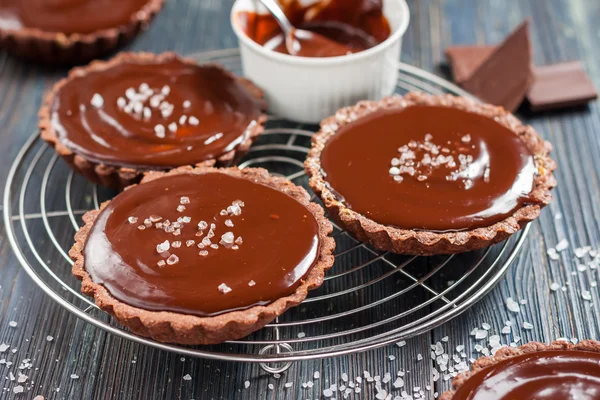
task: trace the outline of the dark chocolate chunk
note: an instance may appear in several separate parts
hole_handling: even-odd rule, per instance
[[[574,61],[539,67],[535,67],[534,72],[534,81],[527,94],[527,98],[530,104],[532,111],[543,111],[563,108],[586,104],[588,102],[597,98],[597,93],[593,84],[579,61]]]
[[[445,52],[446,58],[448,59],[453,76],[454,81],[460,84],[468,79],[487,58],[489,57],[496,47],[495,45],[461,45],[448,47]]]
[[[522,102],[533,79],[531,56],[531,50],[527,20],[518,27],[499,45],[490,54],[462,85],[467,90],[484,101],[490,103],[502,106],[509,111],[514,111]]]

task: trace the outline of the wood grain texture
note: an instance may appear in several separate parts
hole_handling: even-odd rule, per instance
[[[431,382],[430,346],[448,335],[447,350],[463,343],[470,357],[476,357],[475,345],[481,343],[468,336],[471,330],[487,322],[491,325],[490,334],[499,334],[506,321],[513,321],[513,334],[501,335],[504,344],[519,336],[522,342],[533,340],[548,341],[558,337],[600,339],[598,288],[591,285],[598,281],[598,270],[578,271],[574,248],[587,245],[600,249],[600,106],[595,103],[582,109],[536,115],[520,114],[554,144],[554,156],[560,166],[556,174],[559,184],[552,204],[533,225],[528,241],[504,280],[483,300],[461,316],[427,334],[409,340],[405,347],[392,346],[356,355],[297,363],[278,380],[268,375],[256,365],[190,359],[122,340],[73,317],[45,296],[21,269],[6,240],[4,230],[0,234],[0,343],[10,344],[10,350],[0,354],[0,359],[16,362],[30,357],[33,368],[25,373],[34,384],[31,390],[17,396],[6,390],[15,386],[4,376],[17,369],[0,363],[0,399],[31,399],[38,393],[50,399],[317,399],[330,384],[339,382],[342,372],[353,378],[366,370],[377,376],[407,369],[405,388],[433,386],[425,398],[433,398],[433,392],[446,390],[450,381]],[[494,0],[411,0],[412,20],[404,41],[403,61],[443,75],[443,49],[451,44],[496,43],[524,18],[531,17],[534,60],[538,65],[577,59],[582,60],[596,86],[600,88],[600,56],[598,52],[600,4],[597,0],[564,0],[507,2]],[[127,49],[158,51],[173,50],[185,53],[236,46],[236,39],[229,25],[230,0],[169,0],[153,24]],[[23,63],[0,53],[0,157],[0,182],[5,181],[10,163],[18,150],[37,126],[36,114],[44,91],[67,71],[49,69]],[[557,261],[550,260],[545,251],[565,238],[570,244]],[[519,314],[509,312],[504,304],[507,297],[526,300]],[[353,398],[375,399],[375,393],[372,384]],[[565,285],[566,291],[550,292],[552,281]],[[302,389],[299,384],[310,380],[316,383],[312,390]],[[581,290],[591,291],[591,301],[582,299]],[[526,321],[534,325],[532,330],[521,329]],[[321,379],[313,380],[313,371],[320,371]],[[291,389],[284,388],[285,382],[295,382]],[[17,321],[17,327],[9,327],[9,321]],[[245,380],[251,381],[250,388],[244,389]],[[417,353],[424,356],[424,361],[417,361]],[[187,373],[193,378],[188,381],[182,379]]]

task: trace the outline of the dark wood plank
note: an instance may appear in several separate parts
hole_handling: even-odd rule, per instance
[[[0,365],[0,377],[6,377],[24,359],[31,359],[32,369],[27,371],[31,389],[19,397],[1,389],[15,386],[6,379],[0,387],[0,399],[30,399],[37,393],[53,399],[322,399],[322,391],[347,373],[351,379],[369,370],[375,376],[407,369],[405,388],[433,386],[425,398],[433,398],[433,391],[447,389],[449,381],[432,382],[430,345],[440,341],[448,353],[458,345],[465,345],[468,357],[476,357],[475,344],[486,344],[469,336],[471,329],[490,324],[489,334],[500,334],[506,320],[513,323],[514,333],[501,336],[503,343],[509,343],[518,335],[522,342],[532,340],[548,341],[558,337],[599,338],[598,308],[600,301],[597,287],[590,286],[598,279],[597,270],[578,271],[574,248],[587,245],[600,249],[600,168],[596,162],[600,157],[600,109],[597,103],[581,110],[537,116],[523,115],[555,145],[554,155],[559,164],[557,175],[559,183],[554,202],[533,225],[525,247],[503,281],[481,302],[464,314],[430,333],[409,340],[405,347],[390,346],[360,354],[296,363],[279,380],[267,375],[256,365],[210,361],[186,358],[119,339],[77,319],[54,303],[34,285],[19,266],[2,231],[0,246],[0,342],[12,346],[0,358],[15,362],[13,366]],[[404,41],[403,60],[431,71],[438,71],[444,48],[452,43],[496,43],[523,18],[531,17],[535,62],[541,64],[573,59],[582,60],[596,85],[600,87],[600,57],[597,52],[597,20],[600,15],[600,3],[589,0],[555,0],[544,2],[531,0],[515,3],[467,0],[411,0],[412,21]],[[127,48],[137,50],[192,52],[236,46],[236,41],[228,22],[231,1],[211,0],[171,0],[149,29]],[[36,127],[36,114],[44,92],[66,70],[50,70],[22,63],[0,54],[0,127],[2,165],[0,177],[3,182],[8,173],[9,162]],[[557,261],[551,260],[545,251],[565,238],[570,244]],[[518,314],[509,312],[505,305],[506,297],[526,301]],[[371,383],[356,398],[374,399],[375,392]],[[552,282],[569,285],[566,291],[550,292]],[[311,390],[302,389],[300,384],[310,380],[316,384]],[[582,289],[591,291],[591,302],[581,298]],[[525,321],[534,325],[532,330],[522,329]],[[315,370],[320,372],[321,379],[312,379]],[[285,389],[285,382],[294,382],[293,388]],[[17,327],[9,327],[9,321],[17,321]],[[189,382],[183,378],[187,373],[193,378]],[[251,382],[249,389],[243,388],[246,380]],[[417,353],[425,358],[417,361]]]

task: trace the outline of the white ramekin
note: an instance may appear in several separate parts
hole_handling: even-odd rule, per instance
[[[231,21],[235,33],[239,40],[244,74],[265,91],[270,113],[299,122],[317,123],[327,116],[334,114],[337,109],[353,104],[360,100],[367,99],[376,100],[392,94],[397,83],[401,41],[409,22],[409,10],[405,0],[383,0],[383,11],[391,26],[392,32],[388,39],[376,46],[365,51],[345,56],[325,58],[311,58],[297,57],[268,50],[256,43],[243,32],[236,20],[236,13],[240,11],[256,11],[256,0],[237,0],[232,8]],[[265,12],[260,7],[258,12]]]

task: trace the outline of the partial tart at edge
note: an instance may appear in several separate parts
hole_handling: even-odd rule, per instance
[[[518,393],[520,398],[524,395],[533,395],[532,391],[537,390],[536,395],[545,390],[548,396],[543,399],[566,399],[564,390],[579,390],[579,394],[585,393],[582,386],[584,382],[579,378],[580,374],[589,375],[590,383],[595,383],[594,393],[597,395],[600,388],[600,368],[598,364],[600,360],[600,342],[592,340],[585,340],[573,345],[566,341],[555,341],[550,344],[531,342],[517,348],[511,347],[504,347],[498,350],[493,356],[481,357],[474,362],[470,371],[459,374],[453,381],[453,388],[441,395],[440,400],[463,400],[472,399],[472,395],[481,395],[490,394],[490,389],[495,396],[504,393],[502,399],[513,398]],[[567,379],[567,384],[564,388],[560,383],[554,389],[560,386],[563,390],[560,394],[548,386],[548,382],[560,382],[561,377]],[[597,367],[593,375],[588,371],[581,371],[581,368],[588,368],[592,366]],[[520,373],[527,373],[527,377],[514,376]],[[553,366],[552,362],[563,365]],[[505,390],[499,390],[505,385]],[[584,359],[577,360],[576,356]],[[588,359],[591,355],[594,359]],[[544,376],[535,376],[539,374]]]
[[[83,216],[85,224],[77,233],[75,237],[76,242],[68,254],[74,259],[73,274],[82,281],[82,293],[93,296],[97,305],[105,311],[111,314],[121,323],[136,333],[159,341],[186,344],[212,344],[243,337],[261,328],[288,309],[301,303],[306,297],[308,291],[317,288],[322,284],[325,272],[332,266],[334,260],[333,253],[335,242],[329,235],[332,230],[332,224],[325,218],[323,209],[317,204],[310,202],[310,197],[307,192],[284,178],[272,176],[265,170],[249,168],[241,170],[236,168],[218,169],[207,167],[195,168],[184,167],[168,172],[152,172],[147,174],[140,184],[128,188],[113,200],[103,203],[99,210],[90,211]],[[153,292],[152,298],[140,299],[140,293],[154,286],[143,284],[131,289],[134,292],[127,292],[128,285],[111,285],[116,282],[109,281],[114,278],[109,270],[102,272],[104,268],[113,268],[109,265],[97,264],[96,256],[86,261],[86,247],[90,242],[90,237],[95,234],[94,227],[98,220],[103,218],[103,210],[125,195],[138,196],[139,190],[148,185],[168,186],[175,179],[195,179],[196,175],[203,179],[238,179],[247,181],[244,185],[257,185],[262,190],[272,189],[282,193],[288,201],[295,201],[309,213],[316,223],[317,228],[318,248],[312,265],[304,275],[296,281],[297,287],[285,295],[250,307],[242,307],[236,310],[231,304],[236,304],[236,298],[227,296],[246,295],[256,296],[252,290],[262,290],[267,292],[260,292],[260,299],[269,294],[280,278],[272,278],[273,282],[266,280],[267,276],[255,276],[251,265],[239,270],[229,279],[244,281],[233,284],[229,280],[222,285],[214,284],[201,293],[195,295],[193,289],[179,293],[180,285],[172,286],[159,280],[157,285],[168,285],[161,288],[166,294],[174,290],[182,299],[174,298],[178,302],[170,302],[168,295],[165,299]],[[256,216],[252,214],[253,206],[248,200],[245,204],[234,201],[231,207],[236,208],[240,203],[243,211],[231,209],[224,203],[220,216],[214,219],[216,229],[211,224],[211,219],[203,228],[201,222],[195,227],[197,216],[192,215],[191,225],[181,229],[181,234],[177,231],[177,236],[172,237],[170,251],[177,254],[181,257],[174,263],[171,255],[161,253],[144,255],[145,259],[158,260],[158,267],[150,263],[146,263],[147,267],[155,271],[150,275],[167,273],[169,277],[198,273],[202,272],[205,282],[213,279],[208,271],[188,271],[184,268],[202,268],[205,260],[209,260],[211,256],[222,257],[235,257],[236,252],[242,252],[244,245],[251,246],[264,244],[264,240],[257,242],[248,237],[243,240],[236,239],[233,249],[231,241],[235,235],[227,239],[223,231],[225,230],[248,229],[240,218],[246,218],[251,223]],[[157,238],[153,235],[163,235],[162,230],[168,231],[162,224],[166,224],[164,219],[160,220],[161,227],[155,226],[159,217],[154,216],[151,223],[147,220],[129,218],[133,231],[125,236],[137,235],[136,226],[142,234],[150,235],[143,238]],[[193,303],[196,295],[203,296],[211,296],[209,302],[200,304],[211,312],[226,306],[234,309],[230,311],[221,311],[211,314],[202,314],[199,309],[190,309],[186,311],[176,311]],[[268,209],[268,200],[260,210],[262,218],[266,215],[274,221],[267,222],[272,225],[291,220],[284,214],[268,215],[274,209]],[[181,197],[181,204],[176,215],[182,215],[182,221],[186,221],[185,212],[192,213],[195,197]],[[111,233],[110,222],[113,215],[120,215],[118,210],[112,209],[102,228],[103,236],[108,231],[107,238]],[[143,240],[139,245],[126,245],[122,260],[127,260],[129,248],[134,247],[134,252],[142,251],[144,244]],[[201,282],[188,277],[180,282],[182,288],[194,287]],[[211,245],[203,242],[213,229],[218,230]],[[101,281],[104,273],[110,276],[105,284],[98,283],[92,278],[91,272]],[[202,228],[204,236],[189,238],[183,237]],[[245,262],[250,264],[250,260],[257,255],[243,252]],[[219,218],[230,218],[225,223],[229,228],[221,227],[222,222]],[[217,268],[214,273],[218,275],[215,282],[221,282],[222,278]],[[253,277],[246,286],[247,277],[241,278],[245,273]],[[135,276],[147,276],[139,270],[135,269]],[[219,264],[226,269],[226,263],[221,257]],[[129,229],[126,221],[119,229]],[[189,265],[189,254],[193,255],[193,264]],[[89,265],[93,265],[93,271],[89,272],[85,267]],[[119,291],[115,296],[107,287]],[[255,205],[262,204],[262,200],[254,200]],[[173,240],[180,241],[175,250]],[[271,251],[267,251],[269,257],[277,255]],[[135,206],[136,211],[144,206],[142,201],[141,205]],[[168,269],[178,267],[177,262],[185,269]],[[127,299],[120,300],[115,297],[127,296]],[[97,254],[102,248],[91,249]],[[310,221],[306,214],[302,221]],[[161,311],[161,307],[168,307],[168,311]],[[112,243],[121,246],[114,238]],[[222,241],[229,240],[229,247]],[[140,307],[139,301],[144,302],[144,307]],[[202,204],[202,212],[208,209]],[[293,241],[294,248],[300,242]],[[291,235],[292,239],[297,240],[296,235]],[[249,251],[254,251],[254,247],[248,247]],[[153,192],[161,191],[152,187]],[[289,253],[297,253],[296,248]],[[280,205],[280,212],[285,213]],[[197,256],[198,248],[202,247]],[[171,194],[176,189],[171,188]],[[165,306],[161,301],[166,301]],[[96,239],[92,243],[98,243]],[[281,261],[282,267],[285,261]],[[216,242],[220,245],[215,247]]]
[[[167,170],[186,165],[228,167],[244,156],[257,138],[263,133],[267,107],[262,90],[246,79],[233,74],[217,64],[199,64],[194,60],[180,57],[176,53],[168,52],[163,54],[145,53],[122,53],[108,61],[95,61],[87,66],[72,69],[68,77],[58,82],[46,96],[39,113],[39,126],[42,138],[75,170],[92,182],[116,189],[121,189],[140,180],[144,172],[155,170]],[[230,132],[219,138],[219,126],[209,126],[215,135],[206,139],[204,130],[205,119],[211,118],[210,110],[225,106],[226,96],[238,96],[245,106],[244,110],[227,109],[227,119],[239,118]],[[121,79],[131,83],[132,88],[107,95],[103,86],[93,90],[101,79],[109,79],[122,84]],[[153,95],[141,98],[142,107],[137,112],[131,106],[142,93],[142,88],[152,78],[161,87],[151,88]],[[153,99],[178,70],[182,71],[168,93],[153,104]],[[194,81],[215,83],[203,96],[202,87],[190,87]],[[185,91],[199,101],[205,101],[208,105],[195,104],[177,91]],[[211,140],[210,146],[220,146],[207,155],[199,148]],[[163,159],[171,153],[170,148],[162,148],[166,146],[177,147],[178,152],[168,163]],[[103,149],[92,136],[108,141],[108,150]],[[234,94],[217,93],[221,84]],[[110,141],[119,141],[119,148],[110,149]],[[63,96],[73,103],[65,110]],[[129,128],[124,135],[120,133],[121,127]],[[168,102],[170,97],[178,98],[179,102]],[[199,115],[193,115],[194,108],[198,109]],[[136,68],[142,69],[138,75],[134,73]],[[153,155],[153,149],[157,149],[157,156]],[[72,126],[67,127],[62,118]],[[160,69],[168,68],[169,74]],[[109,134],[101,136],[106,129]],[[145,118],[148,109],[150,118]],[[85,123],[76,120],[85,118]],[[95,151],[102,151],[97,157]],[[117,157],[120,151],[123,159]],[[76,83],[78,89],[73,94]],[[192,151],[187,155],[185,149]],[[134,91],[127,97],[129,90]],[[216,78],[224,82],[215,82]],[[101,116],[101,112],[109,116]],[[72,137],[83,143],[76,142]]]
[[[37,27],[23,25],[12,27],[7,26],[0,29],[0,48],[21,58],[52,64],[81,64],[109,53],[125,43],[129,42],[143,29],[150,23],[153,18],[161,9],[165,0],[147,0],[143,6],[131,13],[130,17],[112,26],[107,26],[88,32],[66,32],[58,30],[48,30]],[[111,10],[105,10],[108,14]]]
[[[380,250],[402,254],[427,255],[459,253],[479,249],[504,240],[538,217],[541,209],[551,201],[550,191],[556,184],[552,171],[557,167],[550,157],[551,145],[540,137],[533,127],[524,125],[514,116],[500,107],[478,103],[469,99],[447,95],[434,96],[421,93],[410,93],[402,97],[396,96],[377,101],[363,101],[354,106],[341,109],[335,115],[324,120],[319,131],[312,139],[312,146],[304,165],[309,178],[309,185],[321,198],[329,214],[341,227],[354,235],[358,240],[367,243]],[[536,169],[530,181],[531,189],[528,200],[499,220],[487,226],[465,227],[453,231],[441,226],[438,230],[420,226],[403,227],[379,221],[354,210],[336,187],[328,181],[331,177],[322,165],[322,156],[329,143],[341,131],[349,132],[359,124],[377,120],[380,116],[422,109],[430,107],[437,112],[462,113],[477,120],[488,120],[490,124],[495,121],[494,129],[503,130],[517,136],[518,142],[511,136],[514,144],[525,148],[531,153],[529,163]],[[398,186],[409,181],[415,183],[414,176],[395,177],[390,174],[398,174],[398,168],[394,168],[402,157],[395,158],[398,151],[406,147],[401,142],[388,142],[384,148],[387,155],[383,164],[378,160],[380,177],[369,176],[360,181],[352,175],[353,162],[345,158],[345,150],[352,153],[357,166],[362,162],[361,158],[374,160],[366,149],[377,140],[377,131],[373,130],[364,136],[364,141],[345,149],[337,148],[335,155],[348,164],[341,165],[338,170],[343,172],[348,188],[358,188],[366,196],[373,196],[378,187],[373,186],[377,179],[389,179],[398,179]],[[437,139],[433,131],[431,135],[423,133],[426,146]],[[384,205],[389,208],[399,196],[394,191]],[[423,205],[420,212],[428,218],[427,211],[437,207]],[[463,132],[463,137],[459,139],[470,145],[471,137]],[[398,126],[398,135],[407,131],[405,126]],[[399,214],[414,215],[402,209],[400,204]],[[433,183],[445,188],[448,182]],[[425,203],[430,200],[423,196],[419,201]],[[436,147],[437,151],[445,149],[441,145]],[[423,184],[430,182],[425,175]],[[366,187],[359,186],[371,180]],[[443,206],[450,207],[442,201]]]

